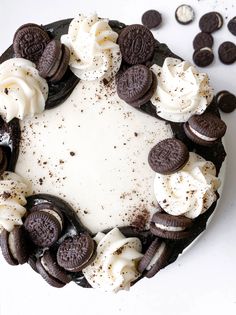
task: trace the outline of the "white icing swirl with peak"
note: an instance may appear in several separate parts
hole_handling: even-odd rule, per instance
[[[154,185],[155,196],[158,202],[164,211],[172,215],[185,215],[186,217],[194,219],[207,210],[217,198],[216,191],[220,185],[220,180],[216,176],[216,170],[213,163],[190,151],[190,156],[186,165],[178,172],[168,175],[156,174]]]
[[[202,114],[213,99],[213,90],[209,84],[209,79],[207,74],[198,72],[198,70],[188,62],[173,58],[166,58],[162,67],[155,64],[150,69],[156,74],[158,81],[157,88],[151,100],[152,104],[156,107],[157,114],[161,117],[169,121],[178,122],[186,122],[193,114]]]
[[[112,30],[108,23],[108,20],[98,18],[97,13],[87,17],[81,14],[77,18],[73,19],[69,27],[68,34],[62,36],[61,41],[68,46],[71,52],[70,63],[70,67],[72,71],[76,76],[85,81],[100,80],[106,79],[108,81],[115,76],[120,67],[122,58],[118,44],[116,44],[118,34]]]
[[[25,118],[27,116],[32,116],[37,113],[41,113],[45,107],[45,102],[48,96],[48,86],[46,80],[40,77],[37,69],[34,63],[22,58],[13,58],[3,62],[0,66],[0,115],[8,122],[15,117],[21,119]]]
[[[106,235],[100,232],[96,235],[95,240],[98,244],[97,249],[97,256],[94,262],[83,270],[84,276],[93,288],[100,289],[107,292],[116,292],[123,289],[129,289],[132,282],[140,276],[139,272],[137,270],[137,263],[142,258],[141,249],[141,243],[139,239],[134,237],[127,238],[120,232],[118,228],[115,228]]]
[[[31,194],[31,190],[27,182],[21,177],[15,173],[11,172],[4,172],[0,177],[0,230],[5,229],[9,232],[13,230],[14,226],[18,225],[22,225],[22,218],[26,211],[24,205],[26,205],[26,199],[25,197]]]

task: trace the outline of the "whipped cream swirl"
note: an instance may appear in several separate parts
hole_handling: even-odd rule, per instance
[[[216,176],[216,170],[213,163],[192,152],[190,152],[189,160],[182,170],[170,175],[156,174],[154,185],[155,196],[158,202],[164,211],[172,215],[185,215],[186,217],[194,219],[207,210],[217,198],[216,191],[220,185],[220,180]]]
[[[129,289],[132,282],[139,277],[139,273],[137,270],[137,263],[142,258],[141,249],[141,243],[139,239],[134,237],[127,238],[120,232],[118,228],[115,228],[106,235],[100,232],[96,235],[95,240],[98,244],[97,251],[97,256],[94,262],[83,270],[84,276],[93,288],[97,288],[107,292],[116,292],[123,289]]]
[[[68,46],[71,52],[70,63],[70,67],[73,73],[78,77],[83,80],[89,81],[94,80],[101,80],[105,79],[108,81],[113,78],[120,68],[122,58],[118,44],[116,44],[118,34],[112,30],[108,23],[108,20],[98,18],[97,13],[87,17],[81,14],[77,18],[73,19],[69,27],[68,34],[62,36],[61,41]]]
[[[162,68],[155,64],[150,69],[156,74],[158,81],[157,88],[151,100],[152,104],[156,107],[157,114],[161,117],[169,121],[178,122],[186,122],[193,114],[202,114],[213,99],[213,89],[210,87],[208,75],[204,73],[199,73],[197,69],[188,62],[173,58],[166,58]]]
[[[41,113],[45,107],[45,102],[48,96],[48,85],[45,79],[41,78],[34,63],[22,58],[13,58],[3,62],[0,66],[0,115],[8,122],[15,117],[21,119],[25,118],[27,116],[32,116],[37,113]]]
[[[4,172],[0,177],[0,230],[5,229],[9,232],[13,230],[14,226],[18,225],[22,225],[22,218],[27,210],[23,207],[26,205],[26,196],[30,195],[31,190],[27,182],[21,177],[15,173],[11,172]]]

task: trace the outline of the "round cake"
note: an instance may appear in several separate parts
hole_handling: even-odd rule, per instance
[[[207,74],[201,73],[193,66],[171,52],[166,45],[158,42],[147,27],[137,24],[127,26],[117,21],[100,18],[95,14],[88,16],[80,14],[75,18],[59,21],[45,26],[29,23],[18,28],[13,38],[13,44],[0,58],[0,219],[0,244],[4,258],[11,265],[28,264],[52,286],[59,288],[73,281],[83,287],[115,292],[129,288],[144,277],[152,277],[165,267],[176,260],[180,253],[203,232],[209,218],[215,209],[219,195],[220,180],[218,176],[226,154],[221,140],[226,131],[226,124],[221,120]]]

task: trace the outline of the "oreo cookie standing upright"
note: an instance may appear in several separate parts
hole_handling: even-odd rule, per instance
[[[236,96],[233,94],[227,91],[220,91],[216,96],[216,102],[219,108],[225,113],[229,113],[233,112],[236,108]]]

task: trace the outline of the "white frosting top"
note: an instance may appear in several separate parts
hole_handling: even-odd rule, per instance
[[[206,211],[217,198],[215,191],[220,187],[220,180],[216,176],[216,170],[213,163],[190,151],[190,156],[189,160],[182,170],[170,175],[164,175],[156,173],[154,184],[155,195],[158,202],[164,211],[172,215],[184,215],[189,218],[195,218]]]
[[[0,177],[0,231],[5,228],[8,232],[12,231],[15,225],[22,225],[22,218],[26,211],[24,207],[26,203],[25,197],[31,194],[30,188],[27,182],[23,178],[16,174],[11,172],[4,172]]]
[[[21,121],[22,136],[20,146],[20,152],[15,171],[32,182],[32,188],[35,193],[48,193],[62,198],[71,204],[83,224],[94,234],[100,231],[118,226],[127,226],[139,221],[148,228],[151,216],[156,212],[157,204],[153,188],[155,174],[149,166],[148,161],[148,153],[156,143],[164,139],[174,137],[169,125],[130,106],[118,97],[115,84],[104,85],[101,81],[80,81],[69,98],[59,107],[46,111],[32,118]]]
[[[90,81],[90,80],[105,79],[109,81],[118,71],[120,67],[122,58],[118,44],[116,44],[118,34],[112,30],[108,23],[108,20],[98,18],[97,14],[94,14],[87,17],[81,14],[79,14],[77,18],[73,19],[69,27],[68,35],[62,35],[61,41],[68,46],[71,52],[70,67],[74,74],[83,80]]]
[[[132,282],[139,277],[139,273],[137,270],[137,263],[142,257],[141,251],[142,249],[140,239],[133,237],[127,238],[120,232],[118,228],[113,228],[108,234],[98,233],[95,239],[98,243],[97,252],[97,256],[94,262],[83,270],[83,274],[92,287],[108,292],[116,292],[123,289],[129,289]]]
[[[15,117],[21,119],[27,116],[32,116],[37,113],[41,113],[44,109],[46,100],[48,95],[48,86],[46,80],[40,77],[34,63],[22,58],[12,58],[0,64],[0,115],[8,122]]]
[[[151,100],[152,104],[156,107],[157,114],[164,119],[175,122],[186,122],[193,114],[202,114],[213,99],[213,91],[209,84],[209,79],[207,74],[203,73],[199,73],[197,69],[188,62],[173,58],[166,58],[162,68],[155,64],[150,69],[156,74],[158,81],[157,88]]]

